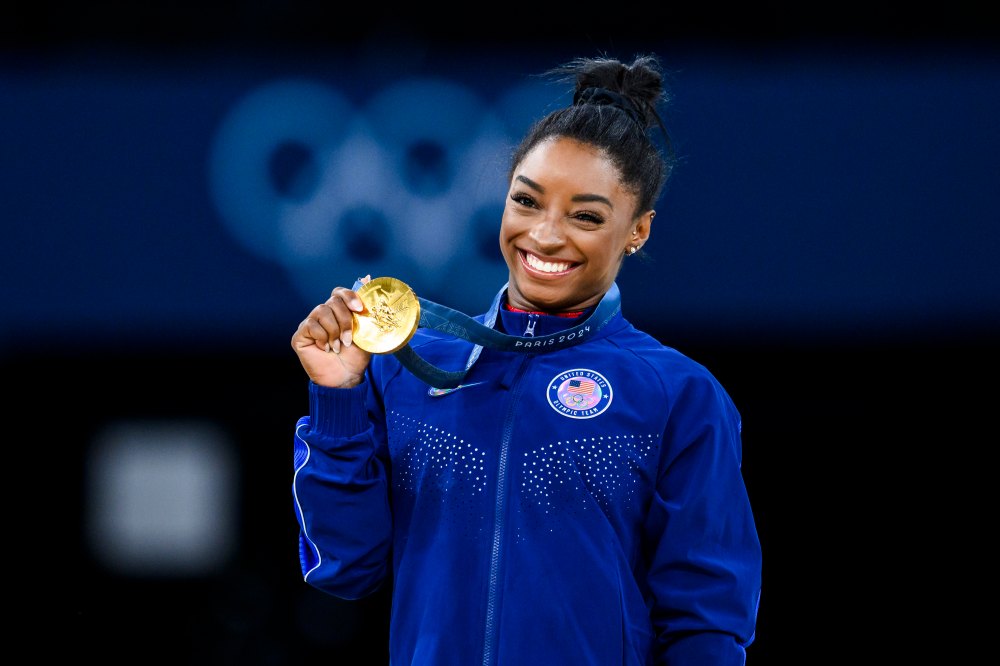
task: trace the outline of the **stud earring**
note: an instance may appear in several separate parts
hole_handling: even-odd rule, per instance
[[[627,255],[631,256],[632,255],[636,252],[638,248],[634,246],[629,246],[626,251]]]

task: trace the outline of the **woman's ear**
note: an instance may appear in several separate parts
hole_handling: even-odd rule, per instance
[[[650,234],[652,221],[656,214],[653,209],[642,214],[636,219],[630,239],[630,243],[638,247],[646,243]]]

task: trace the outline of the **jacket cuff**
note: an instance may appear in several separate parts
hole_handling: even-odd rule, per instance
[[[333,388],[322,386],[310,381],[309,386],[310,425],[313,432],[336,437],[350,437],[364,432],[369,426],[366,404],[368,389],[367,379],[356,386],[349,388]]]

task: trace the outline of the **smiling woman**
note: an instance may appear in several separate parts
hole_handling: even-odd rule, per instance
[[[473,318],[487,344],[450,334],[454,329],[420,326],[402,350],[443,368],[462,367],[460,384],[433,384],[400,353],[373,353],[355,341],[356,321],[373,309],[369,284],[339,287],[301,321],[290,343],[309,379],[309,413],[295,425],[293,486],[302,574],[306,583],[345,600],[366,597],[392,579],[391,661],[412,664],[605,664],[742,665],[755,633],[761,582],[761,549],[742,473],[741,416],[733,400],[707,368],[634,327],[623,315],[616,278],[625,260],[649,240],[658,197],[671,172],[673,158],[658,108],[664,92],[659,60],[648,54],[627,63],[607,58],[580,58],[550,72],[574,83],[574,102],[536,121],[513,153],[498,241],[509,273],[488,311]]]
[[[581,311],[597,303],[617,276],[623,257],[641,247],[649,235],[653,211],[635,212],[636,197],[623,186],[616,168],[608,158],[589,144],[568,138],[553,138],[541,141],[520,163],[511,185],[501,227],[501,247],[510,270],[507,304],[520,309],[540,309],[552,314],[568,311]]]

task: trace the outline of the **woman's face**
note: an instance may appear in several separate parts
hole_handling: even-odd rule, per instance
[[[560,312],[581,310],[598,303],[616,278],[626,248],[641,246],[648,237],[653,212],[648,210],[633,220],[636,197],[621,186],[617,169],[598,149],[571,139],[560,138],[539,143],[515,168],[504,210],[500,233],[500,246],[509,269],[508,304],[521,309]]]

